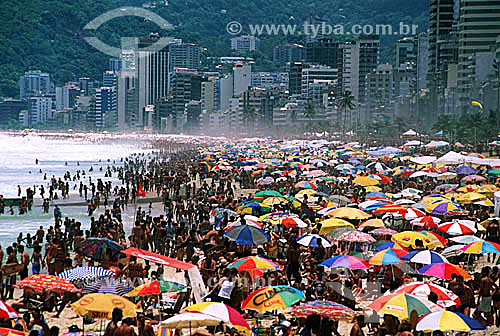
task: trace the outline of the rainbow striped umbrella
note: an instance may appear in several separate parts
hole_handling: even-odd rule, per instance
[[[242,302],[241,307],[242,310],[254,310],[259,312],[263,312],[281,309],[285,309],[302,300],[305,300],[305,296],[303,292],[295,288],[288,286],[281,285],[279,286],[271,286],[260,288],[252,293]]]
[[[301,181],[295,184],[296,189],[297,188],[308,189],[317,189],[317,185],[309,181]]]
[[[249,257],[241,258],[229,264],[226,268],[233,268],[239,271],[239,272],[247,270],[275,270],[282,269],[282,266],[270,260],[257,256],[251,256]]]
[[[474,242],[467,245],[461,249],[464,253],[475,254],[479,254],[494,253],[499,254],[500,252],[500,244],[488,241],[476,241],[478,242]]]
[[[384,266],[387,265],[397,264],[402,263],[400,259],[403,255],[408,254],[406,250],[397,249],[393,249],[389,248],[378,252],[369,260],[369,264],[374,265]]]
[[[398,293],[394,294],[383,295],[367,306],[376,311],[381,315],[386,314],[395,316],[399,318],[409,318],[412,311],[414,311],[420,316],[443,309],[441,306],[433,303],[429,300],[405,293]]]
[[[417,296],[427,299],[429,294],[432,292],[436,293],[438,295],[438,299],[437,303],[446,307],[457,305],[460,305],[460,300],[458,296],[451,291],[445,288],[431,282],[417,281],[404,284],[397,289],[394,293],[406,293]]]
[[[469,332],[475,330],[484,330],[487,328],[478,321],[463,314],[444,310],[435,312],[423,316],[416,326],[416,331],[421,331],[430,332],[435,330],[446,331],[444,332],[458,331]]]
[[[291,313],[300,316],[307,316],[313,314],[317,314],[322,316],[327,317],[333,320],[342,321],[350,321],[356,316],[355,312],[351,309],[343,305],[330,301],[320,301],[316,301],[306,302],[300,305],[292,307]]]
[[[335,256],[328,259],[318,265],[330,268],[341,267],[339,268],[360,269],[367,269],[371,266],[365,261],[359,258],[353,256],[345,255],[338,255],[340,256]]]
[[[440,201],[431,204],[424,209],[429,213],[442,216],[447,215],[459,215],[468,213],[464,210],[460,208],[454,203],[450,201]]]
[[[154,280],[154,281],[140,285],[135,288],[127,294],[125,296],[131,297],[140,296],[157,295],[171,291],[177,291],[186,288],[186,286],[176,282],[170,281]]]
[[[454,273],[458,275],[462,275],[464,278],[464,280],[469,280],[473,277],[467,272],[458,266],[448,263],[436,263],[434,264],[426,265],[416,271],[422,275],[433,276],[440,279],[451,280],[451,275]]]

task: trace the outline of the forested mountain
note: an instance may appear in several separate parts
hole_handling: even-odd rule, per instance
[[[82,29],[88,22],[109,10],[123,6],[149,6],[144,0],[22,0],[10,1],[2,0],[0,8],[0,96],[17,96],[19,75],[28,70],[38,69],[51,73],[57,84],[83,76],[90,76],[98,79],[107,67],[109,57],[90,46],[84,39],[90,33]],[[343,24],[347,26],[355,24],[392,24],[395,28],[400,22],[419,25],[419,32],[427,30],[428,0],[338,0],[320,1],[276,0],[272,1],[256,0],[171,0],[154,3],[156,7],[150,9],[164,18],[175,26],[175,30],[165,33],[206,47],[205,55],[231,55],[229,40],[232,36],[226,32],[226,24],[231,21],[239,21],[245,28],[250,24],[282,24],[295,23],[300,25],[311,16],[320,17],[332,24]],[[100,27],[96,34],[102,41],[118,47],[122,36],[140,36],[159,29],[156,25],[141,18],[122,17],[111,20]],[[300,42],[303,36],[262,36],[260,49],[257,55],[257,67],[264,69],[273,69],[272,58],[272,48],[281,41]],[[384,36],[382,40],[384,60],[389,61],[391,44],[400,36]]]

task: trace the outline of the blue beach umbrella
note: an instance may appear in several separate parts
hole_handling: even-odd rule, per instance
[[[269,241],[270,241],[270,236],[260,228],[252,225],[238,225],[230,227],[225,231],[224,235],[229,239],[235,241],[239,244],[244,245],[261,245]]]

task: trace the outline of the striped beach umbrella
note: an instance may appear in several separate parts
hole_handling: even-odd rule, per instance
[[[116,258],[121,250],[121,246],[115,241],[103,238],[88,238],[83,241],[75,247],[75,250],[85,257],[89,257],[93,260],[100,262],[107,261],[111,261]]]
[[[368,243],[372,243],[376,241],[370,234],[354,230],[343,233],[336,238],[336,240],[340,241],[357,242]]]
[[[324,237],[317,234],[307,234],[300,237],[296,240],[298,244],[305,246],[312,247],[318,247],[320,243],[324,248],[332,246],[331,242],[327,239]]]
[[[386,314],[395,316],[402,319],[409,318],[412,311],[415,311],[419,317],[420,316],[436,311],[442,310],[444,308],[439,305],[435,304],[428,300],[417,296],[405,293],[395,293],[381,296],[369,305],[367,307],[376,311],[381,315]]]
[[[468,244],[465,247],[461,249],[464,253],[475,254],[479,254],[492,253],[499,254],[500,252],[500,244],[488,241],[479,241]]]
[[[58,275],[60,278],[71,282],[76,281],[89,280],[102,278],[107,277],[113,277],[115,274],[112,272],[101,267],[87,266],[89,267],[77,267],[63,272]]]
[[[82,293],[88,294],[89,293],[99,293],[112,294],[120,296],[123,296],[131,292],[135,288],[126,281],[122,281],[118,279],[109,278],[105,278],[89,283],[85,284],[82,289]]]
[[[403,255],[407,254],[407,250],[391,249],[386,249],[376,253],[369,261],[369,264],[374,265],[384,266],[387,265],[397,264],[402,263],[400,259]]]
[[[438,225],[438,229],[441,231],[451,235],[472,235],[476,233],[477,231],[475,228],[465,224],[458,221],[451,221],[453,222],[448,222]]]
[[[247,270],[275,270],[282,269],[282,266],[268,259],[257,256],[252,256],[248,257],[245,257],[237,260],[229,264],[226,268],[233,268],[239,271],[239,272]]]
[[[423,316],[416,326],[417,331],[431,332],[437,330],[448,332],[457,331],[468,332],[476,330],[484,330],[487,328],[478,321],[463,314],[444,310],[427,314]]]
[[[378,228],[369,232],[370,234],[375,235],[393,235],[398,233],[398,232],[392,229],[386,228]]]
[[[37,275],[33,275],[29,277],[22,280],[13,287],[21,289],[30,288],[35,290],[46,291],[51,291],[74,292],[78,292],[81,290],[77,288],[70,282],[55,276],[44,274]]]
[[[312,182],[308,181],[301,181],[295,184],[296,189],[297,188],[308,189],[317,189],[317,185]]]
[[[251,225],[237,225],[229,228],[224,234],[228,239],[235,241],[239,244],[244,245],[261,245],[269,241],[270,241],[270,236],[265,232],[261,229],[255,226]]]
[[[427,299],[430,293],[433,292],[437,294],[438,298],[437,303],[446,307],[448,307],[456,305],[460,305],[460,301],[459,297],[450,290],[440,286],[431,282],[419,281],[416,281],[404,284],[397,289],[396,289],[395,293],[406,293]]]
[[[401,260],[417,263],[424,264],[447,263],[448,261],[446,258],[438,253],[428,250],[416,250],[418,251],[413,251],[406,254],[401,257]]]
[[[339,267],[337,268],[359,269],[367,269],[371,266],[365,261],[359,258],[353,256],[345,255],[340,255],[329,258],[318,265],[330,268],[334,268]]]
[[[473,279],[471,275],[460,267],[453,264],[447,263],[438,263],[434,264],[426,265],[416,271],[420,274],[434,277],[445,280],[451,280],[451,275],[453,274],[462,275],[464,278],[464,280],[468,280]]]
[[[424,217],[419,217],[412,220],[410,224],[415,225],[423,227],[432,227],[437,228],[439,223],[442,221],[438,218],[433,216],[422,216]]]
[[[330,301],[311,301],[293,307],[290,313],[299,316],[307,316],[313,314],[317,314],[324,317],[327,317],[333,320],[340,321],[352,321],[356,315],[353,310],[343,305]]]
[[[19,317],[19,316],[15,310],[9,305],[3,301],[0,300],[0,318],[9,319],[14,319]]]
[[[172,281],[155,280],[138,286],[124,296],[133,297],[138,296],[159,295],[163,293],[174,291],[178,291],[186,288],[186,286]]]
[[[204,314],[215,317],[220,319],[226,323],[232,326],[238,326],[243,327],[248,330],[251,329],[245,319],[238,311],[231,307],[223,303],[215,302],[202,302],[200,303],[194,304],[184,308],[184,312],[195,312]]]
[[[278,286],[269,286],[261,288],[253,292],[242,302],[241,307],[242,310],[254,310],[259,312],[263,312],[281,309],[285,309],[300,301],[305,300],[305,296],[303,292],[293,287],[289,286],[280,285]]]

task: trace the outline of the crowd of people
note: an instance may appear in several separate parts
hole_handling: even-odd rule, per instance
[[[244,160],[244,146],[237,147],[239,151],[219,149],[208,152],[193,145],[162,143],[154,153],[134,155],[117,162],[109,162],[104,177],[117,177],[117,183],[94,178],[82,171],[48,179],[48,199],[44,186],[26,191],[26,208],[18,213],[29,211],[37,193],[49,202],[57,199],[57,192],[63,199],[70,196],[72,182],[78,190],[78,195],[88,201],[89,226],[85,229],[80,221],[63,216],[59,206],[53,206],[54,225],[47,228],[41,227],[34,233],[20,234],[16,242],[0,251],[0,263],[24,265],[18,273],[20,280],[43,271],[55,275],[78,266],[114,267],[118,278],[161,279],[164,275],[163,267],[142,262],[132,257],[98,263],[79,252],[78,245],[89,237],[105,238],[117,242],[122,248],[135,247],[197,265],[208,290],[203,300],[222,302],[239,311],[249,320],[254,318],[253,312],[241,310],[241,304],[259,284],[269,286],[288,285],[304,292],[306,301],[323,300],[341,304],[357,313],[349,332],[353,336],[360,336],[368,332],[374,335],[416,335],[417,318],[400,319],[388,314],[375,318],[364,311],[368,303],[387,291],[394,291],[404,284],[428,278],[423,274],[407,272],[397,267],[373,266],[369,270],[336,272],[318,265],[323,261],[340,255],[373,255],[374,246],[361,242],[338,241],[330,237],[331,244],[325,246],[319,241],[313,246],[303,246],[296,241],[304,234],[320,234],[323,220],[330,218],[320,210],[330,207],[359,207],[360,203],[370,200],[371,191],[353,181],[360,176],[390,176],[386,182],[378,185],[377,197],[387,198],[411,187],[420,191],[409,197],[413,203],[421,200],[423,195],[437,196],[435,191],[443,182],[431,175],[409,178],[409,174],[392,174],[398,166],[411,166],[404,157],[396,155],[367,160],[365,155],[335,155],[335,163],[315,159],[316,150],[301,148],[293,155],[287,151],[274,151],[272,157],[260,157],[254,152]],[[495,258],[464,254],[450,256],[449,261],[468,269],[472,274],[470,280],[455,272],[450,279],[437,282],[458,296],[460,303],[446,309],[473,317],[486,326],[500,325],[500,272],[497,266],[489,267]],[[300,335],[343,335],[337,320],[313,314],[305,318],[279,313],[277,322],[283,332]],[[433,215],[445,221],[455,218],[466,218],[474,223],[478,238],[497,243],[500,239],[499,225],[496,219],[490,221],[492,207],[473,203],[458,204],[466,213]],[[225,229],[232,225],[258,225],[271,236],[265,244],[246,245],[228,237]],[[58,316],[68,305],[80,298],[77,294],[26,293],[12,307],[25,308],[30,295],[37,295],[44,303],[44,310],[55,310]],[[256,277],[226,266],[239,259],[255,255],[277,263],[281,268],[265,272]],[[133,321],[121,317],[117,309],[104,334],[110,336],[134,335]],[[274,225],[258,218],[270,212],[286,213],[304,222],[306,227]],[[254,197],[259,190],[273,190],[284,200],[267,206],[256,206],[247,212],[241,211],[249,201],[263,201]],[[409,220],[393,215],[384,219],[386,227],[400,232],[415,229]],[[1,296],[4,300],[12,300],[17,277],[15,273],[3,278]],[[33,323],[40,325],[47,335],[57,335],[58,329],[48,327],[39,312],[25,318],[28,331]],[[139,336],[153,336],[151,320],[142,315],[136,320]],[[365,162],[354,163],[349,172],[337,169],[339,164],[349,164],[353,159],[384,164],[382,169],[366,167]],[[142,192],[162,205],[153,216],[153,203],[135,204]],[[125,223],[122,212],[134,205],[134,223]],[[308,170],[321,170],[325,179],[308,177]],[[461,182],[462,175],[458,174],[449,182],[455,182],[457,188],[471,184]],[[480,166],[475,168],[477,176],[488,177],[487,168]],[[410,251],[423,249],[421,242],[404,246]],[[313,182],[313,187],[305,188],[296,184],[305,180]],[[427,299],[438,304],[438,298],[432,291]],[[264,178],[282,176],[264,184]],[[355,226],[360,226],[361,220],[348,220]],[[483,232],[479,226],[486,221],[489,225]],[[0,197],[0,213],[4,212],[2,197]],[[435,250],[442,253],[446,243]],[[456,195],[451,195],[448,201],[455,202]],[[390,235],[380,237],[390,241]],[[417,165],[413,165],[412,172],[417,171]],[[58,295],[63,303],[56,303]],[[33,250],[29,255],[26,246]],[[210,329],[213,334],[220,330]],[[375,282],[380,288],[372,287]]]

